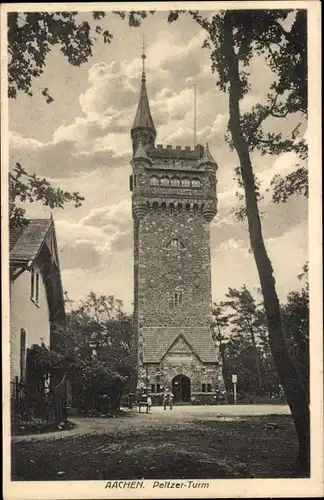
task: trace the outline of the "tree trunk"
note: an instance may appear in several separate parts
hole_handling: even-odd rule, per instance
[[[238,59],[234,51],[233,29],[231,21],[231,13],[227,12],[224,19],[224,36],[226,55],[228,67],[229,99],[229,127],[232,137],[234,147],[238,155],[244,189],[250,240],[257,268],[261,286],[268,323],[270,349],[274,360],[280,381],[284,389],[285,395],[291,411],[299,443],[299,458],[300,473],[309,475],[310,467],[310,423],[309,410],[306,393],[300,384],[300,380],[295,367],[289,355],[284,338],[279,302],[276,290],[272,266],[266,250],[263,238],[252,165],[248,145],[243,135],[241,127],[239,103],[241,97],[241,90]]]
[[[260,394],[262,387],[262,377],[260,365],[260,359],[259,354],[256,343],[254,332],[252,327],[250,327],[250,331],[252,342],[253,347],[255,355],[255,362],[258,380],[258,390]]]

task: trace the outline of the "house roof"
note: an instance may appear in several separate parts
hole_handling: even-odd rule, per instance
[[[217,355],[214,347],[210,330],[208,327],[145,327],[142,329],[143,339],[143,359],[144,363],[159,363],[164,356],[180,336],[186,341],[196,355],[202,362],[213,363],[217,362]]]
[[[10,230],[10,260],[28,262],[35,259],[40,249],[49,230],[53,224],[53,219],[31,219],[26,222],[28,222],[27,226]]]
[[[9,234],[9,250],[11,251],[12,249],[15,245],[18,239],[21,235],[25,229],[25,227],[16,227],[18,228],[14,228],[10,229]]]
[[[29,219],[26,226],[11,230],[9,239],[10,245],[10,264],[13,268],[28,269],[27,264],[34,262],[39,258],[41,264],[43,276],[47,293],[47,298],[51,321],[64,320],[65,314],[63,290],[62,286],[54,223],[53,219]],[[19,273],[13,276],[13,281],[21,275]]]

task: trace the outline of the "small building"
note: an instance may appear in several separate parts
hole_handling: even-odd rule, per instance
[[[25,227],[16,228],[11,230],[9,239],[10,263],[10,380],[24,382],[26,377],[26,362],[27,350],[31,345],[44,343],[48,347],[53,348],[54,336],[53,326],[58,323],[63,323],[65,318],[64,301],[54,223],[53,219],[29,219]]]

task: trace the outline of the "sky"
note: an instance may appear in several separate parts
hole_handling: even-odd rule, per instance
[[[152,116],[157,130],[156,144],[193,146],[193,85],[197,87],[197,143],[207,144],[218,165],[217,176],[218,213],[211,225],[212,292],[214,301],[221,301],[230,286],[238,288],[245,284],[253,293],[259,285],[256,267],[250,248],[246,223],[237,221],[231,210],[240,203],[235,195],[237,187],[233,174],[238,162],[236,153],[230,151],[224,137],[228,121],[228,97],[216,88],[217,76],[212,73],[209,49],[201,49],[205,32],[188,16],[181,16],[178,22],[168,25],[164,12],[157,12],[143,22],[141,28],[130,28],[125,21],[111,13],[99,23],[113,34],[112,44],[105,44],[99,39],[88,62],[80,67],[71,67],[57,46],[49,53],[44,74],[33,82],[33,98],[19,92],[17,99],[9,100],[10,167],[19,161],[29,172],[48,178],[53,185],[69,191],[78,191],[86,198],[80,209],[69,205],[53,211],[58,244],[63,286],[75,304],[92,291],[98,294],[113,295],[122,300],[126,311],[132,312],[133,290],[133,232],[129,183],[131,152],[130,130],[134,119],[140,90],[142,36],[145,34],[147,87]],[[297,196],[282,204],[273,204],[267,189],[275,173],[285,175],[294,169],[298,159],[292,152],[275,156],[263,156],[253,153],[253,166],[260,181],[264,199],[261,203],[263,233],[268,253],[273,265],[279,297],[283,302],[288,292],[300,287],[297,277],[308,257],[307,199]],[[259,57],[253,60],[249,68],[251,88],[240,109],[247,111],[256,103],[263,101],[274,78],[263,59]],[[292,130],[300,118],[295,116],[269,123],[270,129],[281,131]],[[50,212],[37,203],[26,205],[28,217],[50,217]],[[46,103],[40,91],[46,87],[54,100],[50,105]],[[88,12],[79,15],[95,26]],[[300,133],[306,137],[307,129],[304,123]]]

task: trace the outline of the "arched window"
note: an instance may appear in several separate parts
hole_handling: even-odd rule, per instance
[[[159,184],[159,180],[157,176],[151,176],[150,181],[150,185],[153,186],[158,186]]]
[[[162,177],[160,181],[161,186],[169,186],[170,184],[169,178],[167,177]]]
[[[166,246],[166,248],[170,249],[179,250],[184,249],[185,247],[183,243],[180,239],[174,238],[171,240],[170,240]]]
[[[186,188],[190,187],[190,182],[189,178],[183,178],[181,181],[181,183],[182,187]]]
[[[182,290],[176,290],[173,295],[169,300],[169,305],[170,309],[173,309],[178,307],[182,305],[183,301],[183,294]]]
[[[176,177],[172,177],[171,180],[171,186],[180,186],[180,179]]]
[[[192,187],[196,188],[200,188],[201,186],[201,181],[199,179],[195,178],[196,179],[192,179],[191,183]]]

